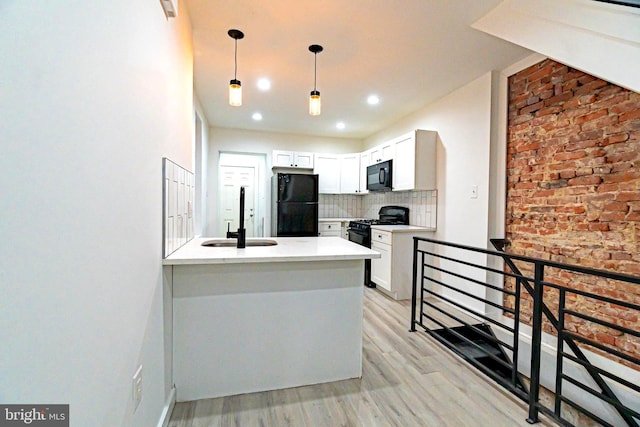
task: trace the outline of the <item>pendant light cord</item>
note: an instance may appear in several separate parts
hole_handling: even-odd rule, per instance
[[[314,53],[314,91],[316,91],[316,87],[317,71],[317,53]]]
[[[234,80],[237,80],[237,38],[234,39],[235,43],[235,47],[234,62],[235,66],[234,71]]]

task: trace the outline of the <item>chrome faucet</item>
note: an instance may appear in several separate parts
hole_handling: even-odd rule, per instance
[[[227,238],[237,238],[237,248],[246,248],[246,230],[244,227],[244,217],[245,195],[245,187],[240,187],[240,202],[239,223],[239,227],[237,232],[229,232],[230,223],[228,223],[228,229],[226,235]]]

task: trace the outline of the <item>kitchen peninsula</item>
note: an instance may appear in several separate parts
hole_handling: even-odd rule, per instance
[[[178,401],[185,401],[291,387],[360,377],[362,366],[362,328],[364,259],[379,258],[377,252],[337,237],[289,237],[269,239],[278,242],[273,246],[250,246],[247,238],[247,248],[201,246],[207,239],[195,238],[165,259],[165,288],[171,292],[172,314],[171,331],[173,343],[172,363]]]

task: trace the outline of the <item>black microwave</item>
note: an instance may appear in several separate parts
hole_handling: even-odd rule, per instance
[[[381,162],[367,167],[367,190],[372,191],[388,191],[392,190],[392,159],[387,161]]]

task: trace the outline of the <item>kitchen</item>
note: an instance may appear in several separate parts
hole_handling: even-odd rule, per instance
[[[197,150],[193,150],[194,109],[204,114],[193,94],[193,60],[192,29],[183,8],[174,21],[166,19],[157,1],[78,4],[64,8],[51,4],[32,5],[11,1],[2,4],[2,57],[12,59],[0,67],[3,82],[0,114],[3,150],[0,162],[5,170],[0,277],[2,289],[2,341],[1,372],[0,401],[16,403],[55,402],[71,404],[73,425],[156,425],[170,393],[170,369],[159,354],[164,354],[161,261],[161,220],[160,159],[165,156],[196,172]],[[496,175],[492,145],[497,119],[491,115],[499,78],[530,65],[513,63],[495,73],[485,72],[459,82],[457,87],[363,140],[203,126],[210,170],[217,169],[219,152],[271,153],[274,149],[332,153],[360,152],[413,129],[436,130],[442,142],[438,160],[438,238],[483,246],[488,235],[497,234],[496,205],[490,199]],[[523,2],[508,2],[480,26],[490,33],[544,55],[551,56],[638,91],[634,45],[574,29],[580,10],[565,17],[545,1],[546,14],[555,14],[555,21],[543,20]],[[136,412],[131,401],[131,377],[140,363],[144,365],[144,396]],[[367,195],[358,214],[370,218],[378,214],[367,207],[398,204],[393,193],[383,196]],[[325,196],[335,213],[356,203],[355,195]],[[542,37],[533,39],[533,24],[542,20],[547,28]],[[319,89],[323,89],[322,59],[332,50],[318,56]],[[239,43],[240,73],[249,70]],[[598,56],[577,47],[598,45]],[[209,192],[218,187],[216,174],[210,175]],[[508,6],[516,7],[512,25],[508,25]],[[329,93],[325,93],[324,115],[331,111]],[[478,199],[468,197],[472,186],[478,184]],[[301,43],[300,54],[309,56],[305,43]],[[306,88],[299,108],[305,111]],[[580,7],[573,2],[561,2],[568,7]],[[561,35],[566,44],[556,43]]]

